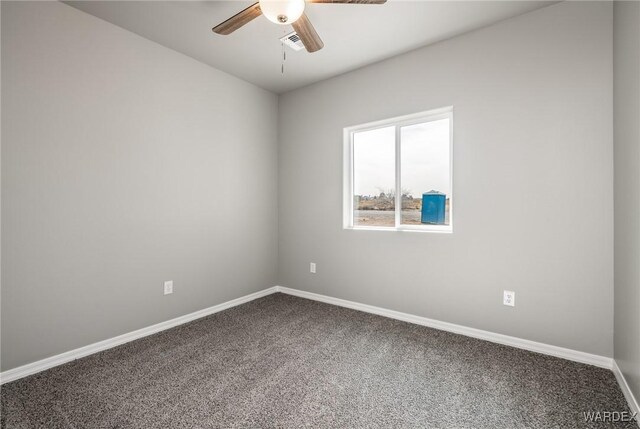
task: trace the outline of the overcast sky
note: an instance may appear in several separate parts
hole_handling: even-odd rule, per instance
[[[435,190],[449,195],[449,119],[434,121],[401,128],[401,147],[402,169],[401,185],[403,190],[409,190],[414,197],[421,197],[422,193]],[[395,188],[395,126],[357,133],[354,136],[354,195],[379,195],[382,190],[389,190]]]

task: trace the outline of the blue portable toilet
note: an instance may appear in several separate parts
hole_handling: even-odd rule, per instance
[[[445,224],[445,214],[446,196],[447,195],[434,190],[432,190],[426,193],[423,193],[422,198],[421,223],[432,224]]]

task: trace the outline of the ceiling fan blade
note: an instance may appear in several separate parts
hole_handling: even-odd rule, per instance
[[[314,3],[323,3],[344,4],[383,4],[388,0],[308,0],[309,2]]]
[[[304,12],[299,19],[292,23],[292,27],[300,38],[305,47],[308,52],[315,52],[323,48],[324,44],[306,15]]]
[[[222,35],[228,35],[262,14],[258,1],[256,3],[250,6],[213,28],[212,31]]]

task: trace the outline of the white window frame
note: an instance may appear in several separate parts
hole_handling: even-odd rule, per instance
[[[453,197],[454,193],[453,182],[453,107],[449,106],[432,110],[368,123],[344,128],[343,136],[344,142],[343,218],[343,228],[354,230],[401,231],[436,232],[441,233],[453,233]],[[449,182],[450,186],[449,205],[449,225],[401,225],[401,218],[401,171],[401,127],[444,119],[449,118]],[[395,226],[391,227],[354,225],[354,197],[353,193],[354,177],[354,160],[353,151],[354,133],[395,126],[395,187],[396,191],[395,212]]]

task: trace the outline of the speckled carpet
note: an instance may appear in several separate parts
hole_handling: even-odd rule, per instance
[[[583,411],[629,411],[611,371],[342,308],[281,294],[274,294],[238,307],[49,370],[1,387],[1,428],[273,428],[534,428],[635,427],[631,424],[608,426],[585,423]]]

